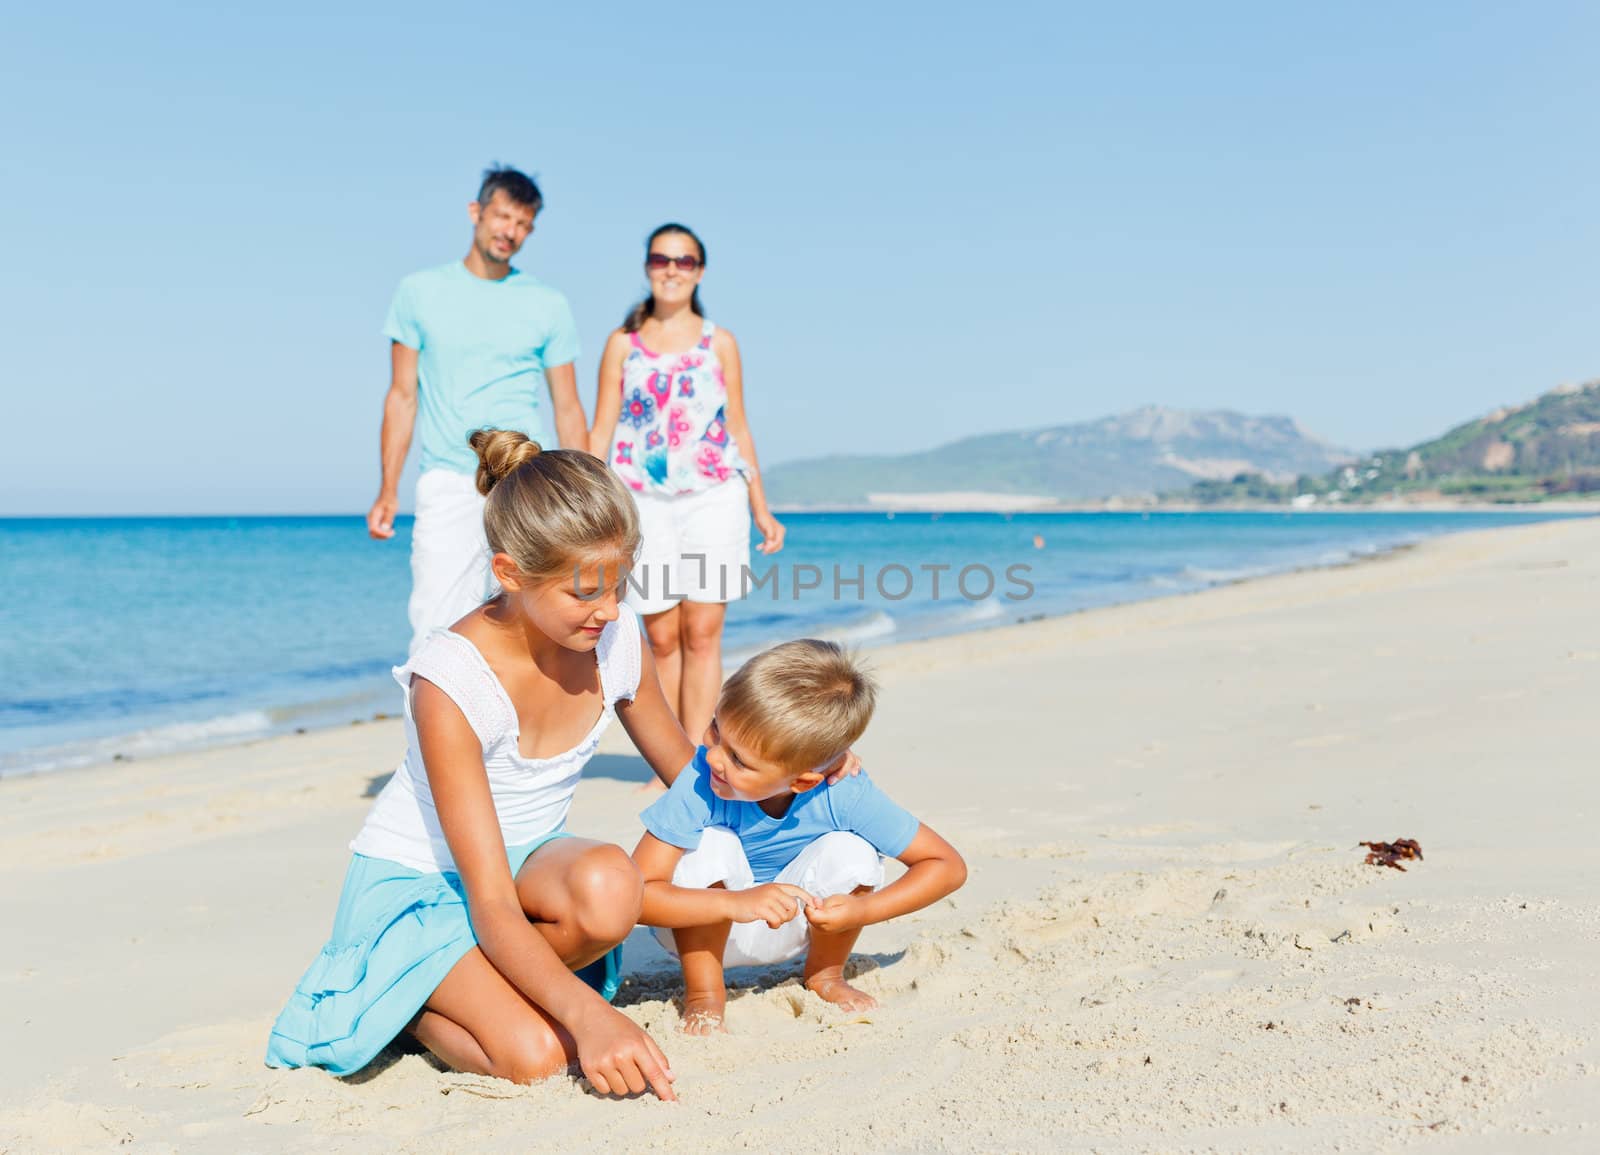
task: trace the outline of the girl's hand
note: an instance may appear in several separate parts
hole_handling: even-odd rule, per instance
[[[601,1006],[570,1028],[578,1051],[578,1062],[583,1074],[599,1093],[610,1095],[641,1094],[648,1088],[664,1101],[677,1101],[672,1085],[675,1078],[665,1056],[648,1033],[611,1006]]]
[[[845,756],[838,769],[828,774],[826,778],[826,784],[832,786],[844,778],[856,776],[861,772],[862,764],[860,758],[854,753],[853,749],[847,749]]]
[[[857,895],[835,895],[806,908],[805,914],[811,926],[824,933],[839,933],[866,926],[865,909]]]
[[[731,921],[743,923],[763,921],[772,929],[778,929],[796,917],[801,910],[808,910],[819,901],[800,887],[782,883],[769,883],[743,890],[728,892]]]
[[[757,548],[760,553],[771,555],[782,549],[786,532],[785,527],[765,508],[752,513],[757,527],[763,536],[763,541]]]

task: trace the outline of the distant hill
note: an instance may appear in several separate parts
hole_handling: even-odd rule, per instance
[[[1177,497],[1211,503],[1242,501],[1358,502],[1398,498],[1434,498],[1504,501],[1530,501],[1575,494],[1600,493],[1600,381],[1559,387],[1522,406],[1501,409],[1453,428],[1440,437],[1406,449],[1382,450],[1355,464],[1320,475],[1303,476],[1290,485],[1241,473],[1230,479],[1202,481]]]
[[[902,455],[839,455],[776,465],[763,473],[770,500],[787,505],[856,505],[893,503],[896,495],[1024,495],[1057,501],[1093,501],[1115,496],[1149,495],[1187,485],[1200,478],[1231,478],[1245,472],[1288,481],[1305,473],[1323,473],[1353,456],[1308,434],[1288,417],[1246,415],[1228,411],[1186,411],[1148,406],[1115,417],[1042,429],[969,437],[932,450]]]

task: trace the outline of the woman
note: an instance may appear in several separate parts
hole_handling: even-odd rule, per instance
[[[601,360],[596,418],[590,445],[634,492],[644,543],[628,589],[628,603],[643,616],[663,690],[687,733],[699,734],[709,725],[721,682],[721,638],[727,602],[743,597],[749,561],[749,519],[752,515],[763,539],[758,549],[769,556],[782,548],[785,530],[768,509],[744,405],[739,350],[733,334],[707,320],[697,292],[706,263],[704,246],[690,228],[666,223],[649,235],[644,263],[651,291],[609,338]]]

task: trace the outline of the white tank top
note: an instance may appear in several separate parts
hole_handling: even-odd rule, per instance
[[[425,872],[455,871],[455,865],[442,831],[423,764],[412,705],[412,674],[420,675],[437,686],[458,706],[480,741],[492,798],[506,846],[521,845],[562,829],[582,770],[614,717],[616,701],[634,698],[641,674],[640,631],[634,610],[621,605],[619,617],[604,628],[596,650],[603,700],[601,715],[579,745],[554,757],[531,759],[520,755],[517,713],[508,695],[477,648],[466,637],[444,629],[434,631],[406,664],[392,671],[403,690],[408,750],[405,758],[378,796],[350,849],[361,855],[389,860]]]

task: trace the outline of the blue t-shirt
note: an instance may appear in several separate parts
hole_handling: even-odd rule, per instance
[[[478,460],[465,439],[477,428],[494,428],[521,431],[549,449],[558,447],[546,414],[544,369],[574,362],[580,352],[575,323],[566,298],[558,291],[515,269],[500,281],[479,279],[460,261],[406,276],[397,288],[382,332],[392,340],[418,351],[419,404],[417,422],[421,470],[442,468],[469,475],[475,473]]]
[[[885,796],[864,772],[831,785],[823,784],[797,796],[782,819],[767,815],[757,803],[719,799],[711,790],[705,747],[699,747],[695,758],[679,775],[667,793],[642,812],[641,818],[648,831],[661,841],[688,851],[698,847],[702,830],[711,825],[729,826],[739,837],[757,883],[771,882],[810,842],[831,831],[849,831],[862,837],[881,853],[896,858],[908,847],[919,829],[919,820]]]

